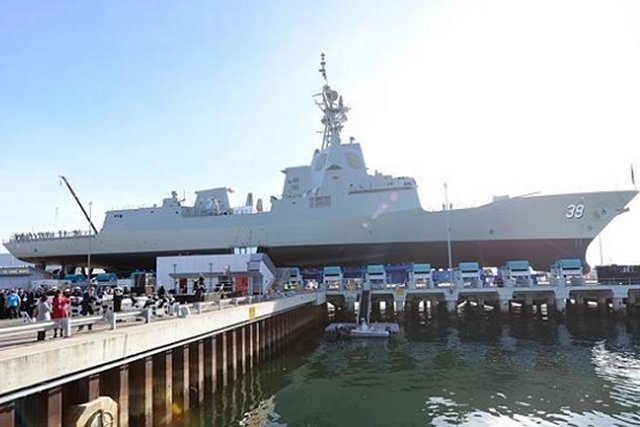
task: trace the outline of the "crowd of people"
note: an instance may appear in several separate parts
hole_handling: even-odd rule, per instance
[[[21,312],[26,312],[31,317],[36,306],[37,302],[43,291],[29,291],[19,288],[17,289],[0,289],[0,319],[15,319],[19,318]]]
[[[63,337],[62,319],[78,316],[89,316],[103,313],[109,311],[119,312],[127,308],[134,308],[141,309],[150,307],[161,310],[165,310],[175,302],[173,295],[161,286],[158,291],[147,295],[138,295],[126,288],[105,286],[98,289],[92,285],[83,289],[79,287],[61,289],[42,287],[33,290],[21,289],[0,289],[0,319],[22,319],[26,321],[41,321],[58,320],[59,324],[53,330],[53,338]],[[45,340],[46,332],[41,330],[38,334],[38,340]],[[88,325],[88,329],[92,330],[92,325]],[[79,330],[84,328],[80,325]]]
[[[26,290],[20,288],[16,289],[0,290],[0,319],[17,319],[22,318],[26,320],[44,321],[61,319],[69,317],[69,292],[64,292],[59,289],[53,289],[39,288],[35,290]],[[54,329],[54,337],[62,336],[62,330],[59,326]],[[45,340],[45,330],[38,332],[38,340]]]

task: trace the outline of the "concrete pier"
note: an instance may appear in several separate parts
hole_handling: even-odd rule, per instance
[[[153,365],[153,389],[152,393],[153,399],[153,415],[155,420],[160,424],[167,425],[171,423],[173,414],[172,410],[173,406],[173,379],[172,375],[173,359],[173,351],[165,351],[154,356]]]
[[[124,364],[108,370],[101,373],[101,394],[110,397],[118,403],[118,412],[115,418],[118,420],[118,425],[128,425],[129,417],[129,364]]]
[[[190,401],[189,386],[189,349],[188,345],[183,345],[174,349],[172,358],[173,364],[172,368],[173,372],[172,376],[173,408],[174,412],[179,415],[187,411],[189,408]]]
[[[151,355],[132,363],[130,367],[129,414],[129,421],[132,425],[152,427],[154,425],[153,420],[153,401],[152,397],[153,389],[153,359]],[[86,402],[93,400],[89,398]]]
[[[0,351],[0,420],[1,427],[75,425],[78,420],[84,422],[97,413],[109,415],[119,426],[166,426],[179,424],[187,410],[201,409],[206,395],[213,396],[232,381],[246,374],[267,358],[276,354],[295,338],[311,328],[321,330],[326,311],[324,294],[309,293],[275,300],[211,311],[182,318],[170,318],[145,324],[138,324],[111,331],[107,330],[75,335],[62,340],[38,342],[22,347],[9,348]]]
[[[404,308],[405,316],[412,316],[419,312],[421,307],[432,316],[441,315],[454,319],[463,311],[472,307],[478,314],[488,310],[505,317],[515,313],[526,316],[555,316],[562,319],[569,312],[583,313],[590,305],[597,305],[600,315],[611,315],[617,317],[637,314],[637,302],[640,298],[640,284],[622,285],[607,285],[581,282],[577,285],[570,285],[563,282],[559,284],[516,286],[475,286],[451,285],[440,287],[422,287],[408,286],[399,288],[395,285],[387,288],[383,287],[372,291],[371,297],[373,302],[384,301],[386,305]],[[349,312],[350,305],[346,301],[358,301],[360,290],[339,288],[326,290],[327,301],[336,306],[336,316],[340,313],[340,320],[354,320],[355,312]],[[377,310],[374,303],[372,314]]]

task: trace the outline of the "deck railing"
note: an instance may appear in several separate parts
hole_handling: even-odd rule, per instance
[[[52,231],[42,232],[15,233],[10,237],[10,242],[25,242],[30,241],[51,240],[58,239],[79,238],[83,238],[91,236],[95,234],[86,230],[77,230],[67,231],[59,230],[61,231],[50,232]]]

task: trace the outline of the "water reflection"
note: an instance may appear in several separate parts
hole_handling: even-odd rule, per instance
[[[292,349],[287,355],[267,363],[217,395],[204,416],[207,425],[282,426],[316,426],[355,425],[387,426],[406,425],[640,425],[640,339],[636,323],[625,323],[602,319],[576,319],[563,323],[532,321],[462,321],[454,324],[442,321],[417,322],[406,324],[402,338],[389,340],[311,341]]]

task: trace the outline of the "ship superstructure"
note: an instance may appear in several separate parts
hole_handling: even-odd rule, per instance
[[[505,197],[479,207],[428,212],[421,208],[415,179],[368,173],[360,144],[353,139],[343,142],[340,135],[349,111],[342,98],[328,83],[323,54],[320,71],[324,80],[322,91],[313,98],[323,113],[322,145],[313,154],[309,165],[286,168],[284,185],[281,198],[272,198],[270,211],[264,211],[260,199],[254,207],[251,195],[244,206],[232,207],[230,201],[230,189],[223,187],[198,191],[193,206],[186,206],[174,192],[157,207],[107,211],[101,231],[97,232],[16,233],[4,246],[17,258],[37,264],[84,265],[90,250],[92,265],[119,271],[137,268],[154,268],[156,256],[245,252],[265,252],[280,266],[315,266],[331,264],[360,264],[406,262],[429,262],[435,266],[446,267],[448,260],[447,242],[451,245],[451,263],[474,260],[488,266],[499,266],[512,259],[528,259],[536,269],[547,269],[552,262],[561,258],[580,258],[584,263],[587,246],[615,216],[627,210],[626,206],[636,194],[637,190],[596,192],[510,198]]]

